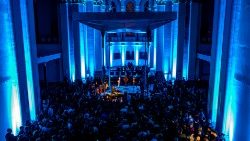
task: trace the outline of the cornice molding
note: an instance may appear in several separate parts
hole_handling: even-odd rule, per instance
[[[64,3],[75,4],[86,4],[86,0],[59,0],[60,3]]]

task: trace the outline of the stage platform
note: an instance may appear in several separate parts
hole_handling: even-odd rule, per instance
[[[131,85],[133,86],[130,85],[128,86],[116,86],[115,88],[119,91],[124,94],[125,93],[131,94],[140,93],[141,92],[140,87],[141,86],[135,86]]]
[[[132,94],[141,93],[140,86],[130,85],[126,86],[113,86],[113,88],[105,91],[105,93],[101,93],[105,95],[118,94],[124,95],[125,93],[130,94]]]

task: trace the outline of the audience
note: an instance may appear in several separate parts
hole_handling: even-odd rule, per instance
[[[5,136],[6,141],[15,141],[16,139],[16,138],[12,133],[12,129],[7,129],[7,134]]]
[[[153,90],[150,91],[150,95],[134,94],[127,94],[117,97],[110,97],[96,93],[94,89],[98,86],[96,80],[87,80],[86,85],[79,81],[73,83],[63,82],[54,86],[50,86],[42,92],[43,107],[36,121],[27,121],[25,125],[20,127],[19,133],[16,137],[11,133],[11,129],[7,129],[6,141],[18,140],[21,141],[38,141],[42,140],[61,141],[76,141],[80,140],[95,141],[168,141],[215,141],[223,139],[211,128],[211,123],[207,116],[207,85],[199,81],[188,81],[180,80],[173,83],[164,79],[163,74],[160,73],[153,76],[155,78],[149,78],[154,86]]]

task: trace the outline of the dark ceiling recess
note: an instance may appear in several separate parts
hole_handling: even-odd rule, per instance
[[[59,41],[58,22],[58,16],[57,1],[55,0],[35,0],[34,3],[35,20],[36,30],[36,42],[39,44],[49,44],[58,43]]]

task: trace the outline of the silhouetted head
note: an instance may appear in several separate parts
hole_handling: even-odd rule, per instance
[[[12,133],[12,129],[8,128],[7,131],[8,133]]]

